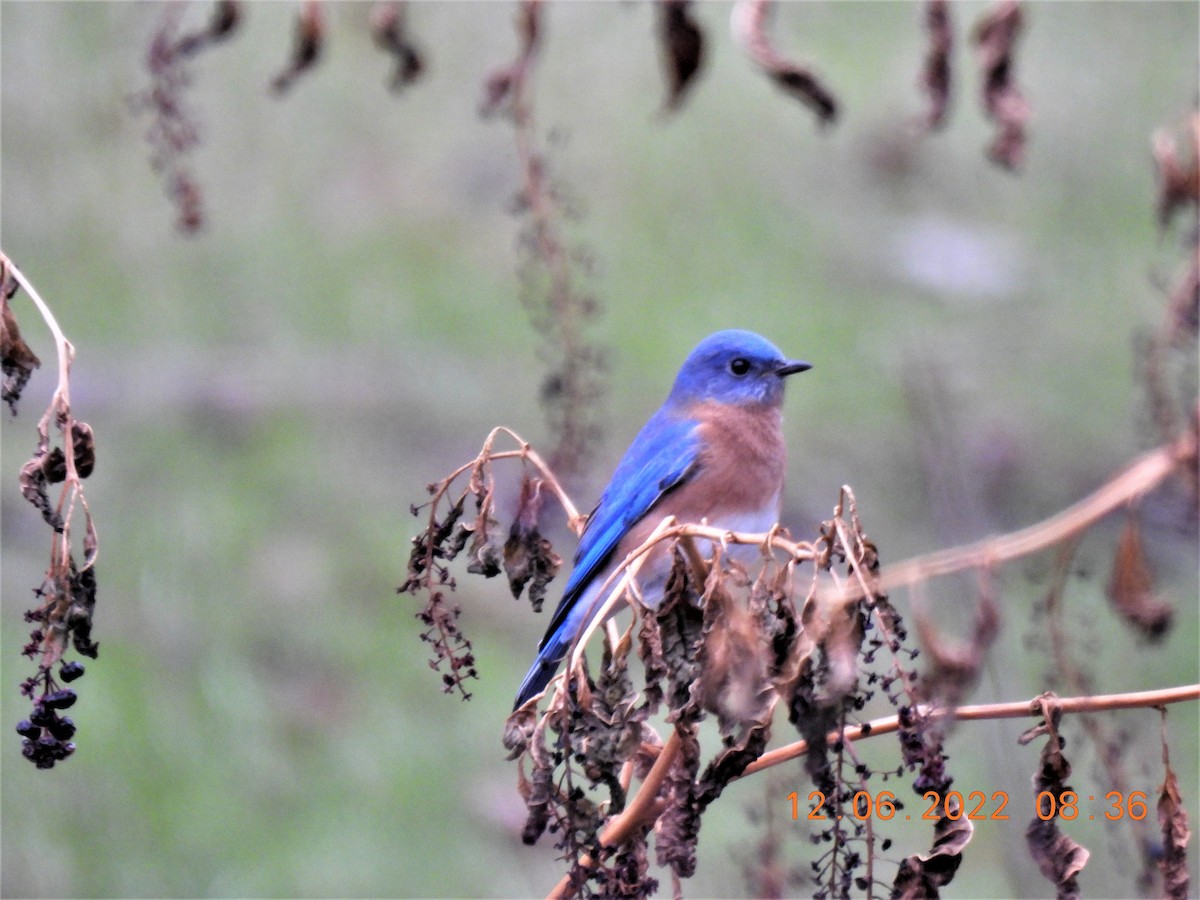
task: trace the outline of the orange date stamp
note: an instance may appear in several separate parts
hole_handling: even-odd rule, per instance
[[[1042,821],[1057,819],[1071,821],[1082,818],[1094,820],[1098,817],[1110,821],[1129,819],[1140,821],[1149,814],[1148,797],[1144,791],[1128,792],[1110,791],[1098,799],[1094,794],[1082,799],[1075,791],[1068,790],[1057,793],[1043,791],[1036,795],[1034,814]],[[885,790],[874,793],[862,790],[853,794],[848,805],[839,812],[832,807],[823,792],[815,790],[808,794],[806,815],[802,806],[800,793],[794,791],[787,795],[793,820],[824,821],[847,818],[858,820],[875,819],[883,822],[895,819],[904,808],[893,792]],[[1007,791],[997,790],[989,795],[982,791],[971,791],[964,795],[957,791],[950,791],[943,795],[935,791],[926,791],[921,799],[929,806],[919,815],[905,813],[901,818],[936,821],[944,816],[951,820],[966,819],[972,821],[1005,821],[1011,819],[1007,811],[1010,800]]]

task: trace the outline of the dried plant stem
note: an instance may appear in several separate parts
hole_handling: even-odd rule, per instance
[[[1057,514],[1024,529],[964,546],[948,548],[885,567],[872,589],[882,593],[967,569],[989,569],[999,564],[1023,557],[1058,544],[1078,534],[1108,514],[1155,488],[1175,471],[1178,466],[1194,461],[1197,451],[1196,434],[1192,432],[1169,445],[1161,446],[1139,457],[1095,492]],[[850,583],[841,590],[843,600],[852,600],[868,594],[862,583]]]
[[[577,534],[581,533],[587,518],[581,514],[551,469],[539,454],[517,433],[503,426],[498,426],[490,432],[476,458],[454,470],[441,483],[439,490],[433,495],[431,506],[435,506],[448,491],[451,484],[460,476],[469,471],[478,471],[493,460],[517,458],[529,463],[537,470],[544,483],[555,495],[567,515],[569,528]],[[519,450],[495,451],[491,448],[501,434],[506,435],[519,445]]]
[[[600,436],[594,405],[603,393],[601,352],[586,336],[585,325],[598,314],[599,305],[576,286],[576,269],[586,272],[583,255],[568,245],[562,225],[571,215],[549,173],[545,151],[540,145],[535,112],[533,77],[543,39],[543,0],[522,0],[516,21],[520,46],[516,60],[491,75],[485,83],[484,116],[504,108],[512,122],[517,158],[521,173],[520,209],[528,218],[520,240],[528,255],[521,269],[525,304],[535,329],[543,334],[550,369],[542,385],[542,395],[556,443],[549,455],[555,469],[567,476],[578,475]],[[544,275],[544,291],[538,287]]]
[[[75,355],[75,348],[65,335],[52,311],[32,284],[9,257],[0,250],[0,270],[8,272],[29,297],[42,317],[54,340],[58,367],[58,377],[55,391],[38,424],[39,440],[48,442],[51,425],[56,424],[64,436],[62,447],[66,475],[63,488],[55,510],[63,524],[55,534],[51,552],[51,567],[63,565],[70,556],[70,522],[77,501],[84,507],[90,546],[84,561],[84,569],[94,565],[98,552],[94,525],[76,466],[75,442],[73,438],[74,419],[71,412],[70,391],[70,371]]]
[[[57,386],[37,426],[37,446],[31,459],[22,466],[20,477],[21,493],[37,509],[52,532],[48,566],[43,581],[34,591],[38,605],[25,612],[25,621],[34,626],[21,654],[37,662],[37,672],[21,682],[21,694],[33,703],[28,719],[22,719],[15,730],[22,736],[22,755],[40,769],[49,769],[74,754],[75,723],[57,713],[76,703],[75,689],[61,687],[85,674],[79,661],[63,659],[71,645],[81,655],[96,659],[99,646],[90,638],[96,593],[95,563],[98,555],[98,538],[81,480],[92,472],[95,462],[95,444],[91,428],[71,415],[70,376],[75,351],[50,308],[24,274],[0,250],[0,281],[6,299],[19,286],[32,301],[54,339],[58,365]],[[83,508],[82,562],[78,565],[72,550],[72,521],[77,505]],[[17,344],[36,366],[37,359],[19,337],[9,334],[9,308],[5,305],[5,368],[8,375],[10,344]],[[61,483],[53,508],[47,487]],[[61,447],[51,448],[51,430],[59,432]],[[56,675],[52,669],[62,663]]]
[[[59,366],[59,379],[55,399],[61,398],[62,405],[69,410],[69,370],[74,358],[74,347],[65,336],[52,312],[33,286],[9,257],[0,250],[0,266],[8,271],[27,294],[39,311],[52,335],[55,343]]]
[[[1200,683],[1140,692],[1061,698],[1056,702],[1064,714],[1099,712],[1139,708],[1155,708],[1175,703],[1200,700]],[[1036,712],[1038,707],[1036,698],[1031,701],[1022,701],[943,708],[924,709],[923,713],[932,719],[945,718],[968,721],[1026,717]],[[832,733],[827,737],[831,743],[837,740],[854,741],[896,732],[899,728],[899,716],[888,716]],[[745,777],[803,755],[807,749],[807,742],[802,740],[765,753],[741,774]]]

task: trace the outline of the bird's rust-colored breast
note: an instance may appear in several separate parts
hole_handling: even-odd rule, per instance
[[[686,486],[696,508],[691,511],[697,520],[701,515],[715,524],[722,518],[722,513],[768,513],[777,517],[786,467],[786,449],[781,431],[781,414],[777,407],[764,405],[740,406],[707,402],[690,409],[690,415],[699,421],[703,447],[695,479]]]

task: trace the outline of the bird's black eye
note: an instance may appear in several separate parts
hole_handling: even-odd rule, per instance
[[[739,357],[730,361],[729,366],[729,371],[736,376],[743,376],[749,372],[751,368],[750,362],[744,358]]]

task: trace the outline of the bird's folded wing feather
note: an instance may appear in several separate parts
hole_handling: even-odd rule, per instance
[[[540,646],[544,647],[566,619],[583,590],[603,569],[621,540],[635,524],[647,515],[662,496],[686,481],[692,475],[700,453],[701,445],[697,420],[668,417],[661,409],[643,428],[625,454],[595,509],[590,515],[575,556],[574,568]]]

